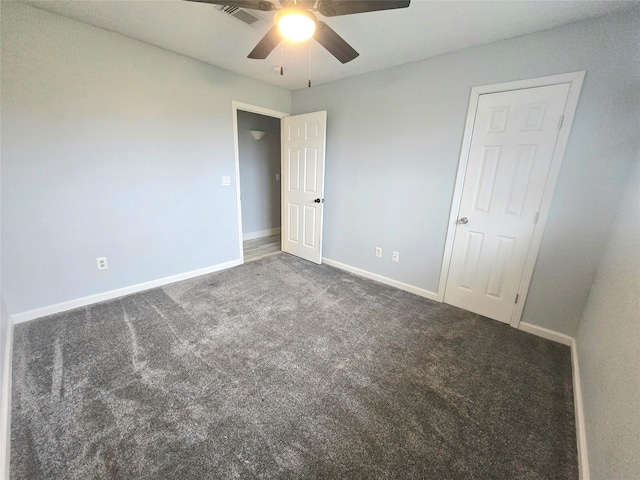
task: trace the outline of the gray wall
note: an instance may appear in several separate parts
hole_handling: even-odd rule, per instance
[[[11,314],[239,259],[235,180],[230,187],[221,187],[221,176],[235,176],[232,99],[288,113],[291,108],[291,92],[259,82],[84,24],[15,2],[2,2],[2,255],[3,297]],[[97,271],[95,258],[108,256],[109,270]]]
[[[281,195],[280,190],[281,182],[276,180],[276,174],[280,173],[281,164],[280,147],[280,119],[243,111],[238,111],[238,137],[242,215],[243,235],[281,227]],[[258,141],[252,137],[250,130],[258,130],[267,132],[264,138]]]
[[[6,345],[7,337],[10,324],[10,317],[8,313],[3,299],[0,297],[0,399],[3,398],[3,384],[2,380],[5,367]]]
[[[470,92],[475,86],[582,70],[587,74],[522,320],[571,335],[575,333],[607,237],[625,171],[637,153],[640,84],[637,79],[640,23],[640,9],[632,13],[577,23],[533,35],[529,35],[294,92],[293,96],[294,114],[324,109],[328,110],[324,244],[325,257],[425,289],[437,292],[448,218]],[[400,251],[400,263],[390,262],[391,249]],[[374,258],[374,246],[383,247],[385,259]]]
[[[640,395],[640,290],[640,158],[630,173],[624,197],[617,209],[617,217],[600,263],[576,337],[578,351],[586,426],[586,435],[592,480],[639,478],[640,466],[639,446],[640,432],[640,417],[638,410]]]

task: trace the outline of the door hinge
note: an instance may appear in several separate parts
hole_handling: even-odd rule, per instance
[[[558,124],[558,130],[560,130],[563,124],[564,117],[564,113],[562,116],[561,114]]]
[[[536,212],[534,219],[534,222],[532,223],[537,224],[539,217],[539,212]]]
[[[518,302],[519,297],[519,293],[516,295],[515,302],[513,303],[517,304]]]

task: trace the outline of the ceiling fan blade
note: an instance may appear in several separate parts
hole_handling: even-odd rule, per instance
[[[343,64],[352,60],[359,56],[359,53],[354,49],[339,35],[324,22],[322,21],[317,21],[314,37],[317,41]]]
[[[190,2],[204,3],[234,7],[241,8],[268,11],[276,10],[276,6],[271,2],[267,0],[185,0]]]
[[[406,8],[410,5],[410,0],[319,0],[317,7],[318,12],[328,17],[368,12],[395,9]]]
[[[314,6],[316,2],[316,0],[280,0],[280,5],[284,8],[292,6],[296,6],[308,9],[312,9]]]
[[[253,50],[249,53],[248,58],[255,59],[266,59],[269,55],[281,41],[281,36],[277,26],[274,25],[260,41]]]

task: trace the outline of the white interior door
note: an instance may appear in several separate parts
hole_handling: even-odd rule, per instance
[[[320,265],[322,257],[322,237],[324,198],[324,179],[326,132],[326,110],[302,115],[290,116],[283,119],[282,148],[283,159],[282,186],[283,191],[282,212],[282,250]]]
[[[447,303],[509,324],[514,310],[529,250],[556,144],[569,89],[569,84],[548,86],[480,95],[473,131],[444,299]]]

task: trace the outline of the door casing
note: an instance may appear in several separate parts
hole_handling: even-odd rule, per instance
[[[236,190],[237,218],[238,223],[239,257],[240,263],[244,263],[243,242],[241,197],[240,174],[240,164],[239,151],[237,114],[239,110],[258,114],[281,119],[290,115],[290,114],[236,101],[232,101],[232,116],[234,139],[234,147]]]
[[[479,96],[485,94],[560,84],[570,84],[564,115],[563,123],[559,133],[542,199],[538,220],[534,229],[521,283],[520,296],[514,307],[510,322],[511,327],[518,328],[527,296],[530,283],[542,238],[564,154],[585,74],[584,71],[575,72],[531,79],[474,87],[471,91],[468,110],[453,196],[450,212],[437,297],[439,301],[443,301],[453,249],[453,243],[463,190]]]

